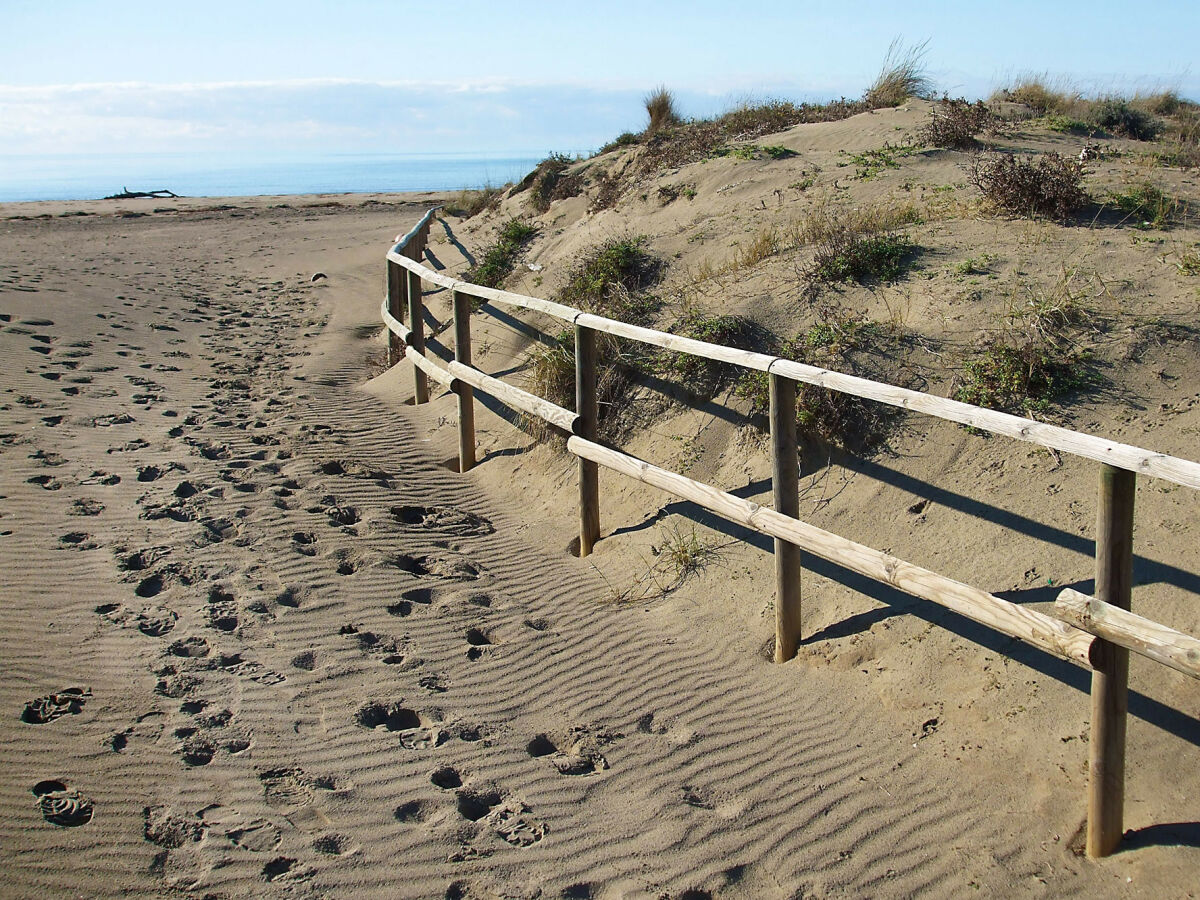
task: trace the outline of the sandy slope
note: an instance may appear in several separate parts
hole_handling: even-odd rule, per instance
[[[1094,865],[1071,852],[1082,800],[1076,741],[1061,779],[1031,785],[1006,768],[1011,746],[996,756],[946,745],[910,684],[888,708],[849,679],[869,656],[775,667],[754,652],[765,633],[754,600],[727,622],[719,609],[742,590],[729,571],[705,580],[708,601],[615,604],[605,571],[565,554],[572,510],[543,515],[538,503],[569,487],[569,464],[482,416],[480,443],[494,454],[468,478],[438,464],[452,452],[452,399],[405,408],[410,385],[402,368],[359,388],[380,369],[377,315],[383,248],[431,202],[362,205],[360,197],[343,207],[255,200],[212,211],[186,201],[141,218],[81,217],[2,221],[0,239],[0,453],[0,609],[0,839],[5,895],[508,897],[898,896],[1025,895],[1185,896],[1194,889],[1195,849],[1154,846]],[[490,484],[524,466],[540,478],[527,502]],[[608,510],[649,512],[644,495],[612,486]],[[1006,730],[989,711],[976,718],[980,748]]]

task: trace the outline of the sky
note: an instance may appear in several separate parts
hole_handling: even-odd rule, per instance
[[[321,153],[474,153],[542,156],[552,152],[588,153],[621,132],[644,127],[643,96],[661,84],[673,91],[684,116],[711,116],[747,99],[825,100],[838,96],[858,97],[878,72],[893,38],[912,45],[927,41],[926,65],[938,90],[971,98],[985,95],[1022,74],[1035,73],[1090,93],[1174,90],[1200,101],[1200,73],[1190,68],[1200,56],[1200,2],[1033,0],[930,2],[801,2],[604,0],[595,4],[453,0],[447,3],[291,0],[201,0],[187,4],[129,0],[0,0],[0,154],[221,153],[264,156]]]

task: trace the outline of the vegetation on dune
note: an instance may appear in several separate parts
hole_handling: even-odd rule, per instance
[[[968,178],[980,191],[984,198],[1000,210],[1021,216],[1044,215],[1061,220],[1067,219],[1087,202],[1088,198],[1082,187],[1083,168],[1081,163],[1052,152],[1030,159],[1024,159],[1008,154],[990,156],[982,155],[972,159]]]
[[[818,322],[778,350],[780,356],[799,362],[849,374],[889,381],[898,385],[906,380],[891,361],[910,336],[895,324],[874,321],[861,314],[833,305],[818,309]],[[901,411],[893,407],[812,385],[802,383],[797,385],[797,428],[802,437],[857,452],[870,453],[886,445],[889,435],[900,420]],[[736,393],[749,402],[752,414],[765,415],[769,408],[769,378],[764,372],[747,372],[737,381]]]
[[[1126,191],[1113,193],[1109,199],[1136,227],[1165,230],[1170,227],[1180,204],[1149,181],[1136,185]]]
[[[932,95],[933,84],[927,73],[925,58],[927,54],[928,40],[912,46],[905,46],[898,36],[890,45],[879,75],[864,94],[864,102],[873,109],[899,106],[912,97],[926,99]]]
[[[980,133],[997,134],[1005,130],[1005,124],[982,100],[971,104],[962,98],[952,100],[943,98],[933,112],[932,119],[917,131],[916,137],[919,142],[933,147],[962,150],[974,149],[980,145],[977,137]]]
[[[516,218],[512,218],[502,225],[493,244],[484,251],[479,262],[465,273],[464,280],[487,287],[500,287],[506,278],[512,271],[520,254],[537,233],[537,228]]]
[[[645,134],[650,135],[664,128],[679,125],[681,120],[676,108],[674,94],[664,86],[660,86],[644,97],[644,103],[649,119]]]

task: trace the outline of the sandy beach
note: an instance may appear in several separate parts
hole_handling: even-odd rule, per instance
[[[668,531],[698,521],[664,495],[602,474],[604,537],[591,559],[572,557],[574,460],[480,406],[478,469],[455,472],[455,398],[444,391],[415,407],[409,366],[387,370],[379,313],[386,248],[443,197],[430,194],[0,205],[0,546],[4,575],[0,591],[0,845],[6,897],[619,897],[1196,896],[1199,736],[1193,680],[1134,661],[1126,850],[1100,862],[1080,856],[1086,774],[1087,674],[983,629],[815,564],[806,584],[807,639],[796,661],[774,666],[763,653],[772,637],[770,546],[699,523],[721,546],[721,560],[664,597],[636,593]],[[817,523],[1000,592],[1090,579],[1094,470],[943,424],[921,423],[902,435],[893,458],[806,468],[806,511]],[[748,431],[705,409],[675,412],[630,439],[631,451],[650,458],[693,441],[693,475],[761,499],[770,458]],[[1165,620],[1195,626],[1194,496],[1146,482],[1138,496],[1149,539],[1138,545]],[[664,254],[691,252],[683,222],[709,215],[710,247],[751,226],[796,175],[746,176],[736,160],[716,161],[697,199],[646,213]],[[1080,426],[1196,459],[1195,359],[1189,344],[1182,381],[1147,378],[1141,419],[1110,406],[1089,409]],[[552,280],[559,259],[632,220],[618,208],[593,216],[585,233],[562,221],[529,258]],[[438,268],[463,272],[493,224],[447,216],[429,246]],[[499,373],[517,357],[512,329],[480,324],[480,368]],[[849,124],[836,122],[806,141],[802,163],[848,145]],[[889,110],[855,133],[864,147],[916,119]],[[715,219],[716,203],[751,211],[740,224]],[[529,267],[513,289],[549,296]],[[750,306],[764,286],[751,281],[730,307]],[[586,196],[551,213],[584,219]],[[431,315],[445,323],[447,297],[432,296]],[[992,225],[971,221],[966,237],[992,234]]]

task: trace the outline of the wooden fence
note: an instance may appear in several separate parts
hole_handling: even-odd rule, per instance
[[[1122,838],[1129,650],[1200,679],[1200,640],[1130,612],[1135,475],[1140,474],[1200,489],[1200,463],[933,395],[835,372],[769,355],[721,346],[608,319],[553,302],[456,280],[420,264],[437,208],[431,209],[387,254],[387,293],[380,313],[389,333],[389,366],[405,357],[414,363],[415,403],[428,402],[430,378],[457,394],[460,472],[475,466],[474,390],[482,391],[512,409],[539,418],[568,435],[567,449],[578,458],[580,555],[589,555],[600,535],[599,465],[663,490],[774,539],[776,580],[776,662],[793,659],[801,636],[801,550],[870,578],[931,602],[1092,671],[1089,757],[1087,853],[1105,857],[1117,848]],[[1056,619],[800,521],[799,510],[795,388],[798,381],[922,413],[1100,462],[1094,598],[1064,589],[1055,604]],[[769,374],[773,510],[603,445],[597,441],[597,332]],[[535,311],[572,324],[575,332],[576,408],[571,411],[479,371],[471,365],[470,316],[474,299]],[[441,366],[424,355],[422,282],[453,292],[454,360]]]

